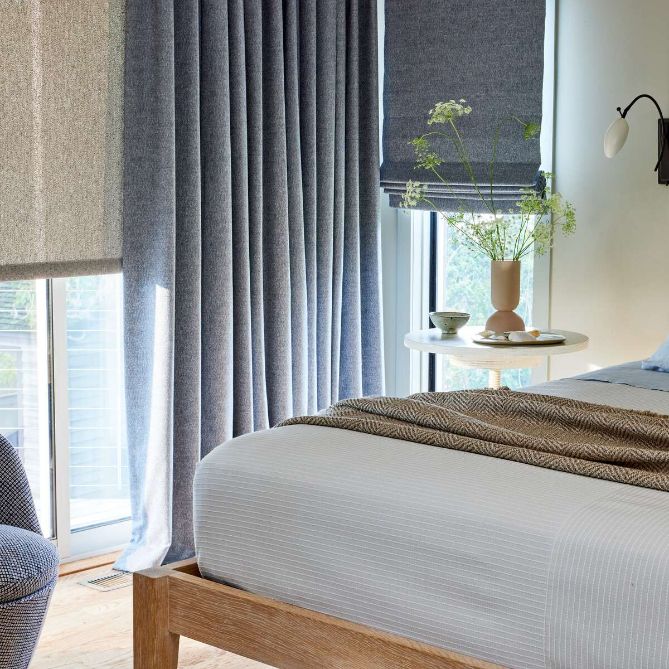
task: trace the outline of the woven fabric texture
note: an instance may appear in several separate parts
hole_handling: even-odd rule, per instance
[[[17,453],[9,441],[0,435],[0,669],[23,669],[28,666],[38,639],[51,595],[57,578],[59,559],[58,552],[53,544],[42,537],[27,479]]]
[[[376,0],[314,0],[291,2],[245,0],[129,1],[127,7],[125,115],[124,276],[126,379],[133,529],[131,545],[117,566],[130,571],[193,555],[192,484],[197,462],[219,444],[236,435],[273,426],[289,416],[316,411],[342,398],[383,393],[379,244],[379,188]]]
[[[0,669],[27,669],[29,665],[41,631],[53,590],[53,583],[32,594],[19,600],[0,605]]]
[[[320,415],[290,419],[281,425],[304,423],[352,430],[510,460],[555,470],[665,491],[669,491],[669,417],[651,413],[604,406],[571,399],[503,390],[473,390],[442,393],[417,394],[405,399],[380,397],[343,400]]]
[[[496,207],[505,211],[514,205],[524,188],[538,187],[537,172],[541,162],[539,138],[525,141],[522,127],[512,117],[518,117],[526,122],[541,122],[544,60],[545,0],[533,0],[520,5],[514,0],[439,0],[385,0],[384,94],[382,186],[390,195],[390,206],[400,206],[400,194],[409,179],[428,185],[427,196],[437,208],[447,211],[489,211],[481,202],[470,172],[464,169],[451,142],[453,136],[449,125],[427,125],[428,113],[438,101],[465,98],[472,107],[472,114],[456,119],[467,148],[473,174],[491,207],[490,167],[493,139],[499,130],[493,194]],[[446,184],[427,169],[414,169],[416,157],[410,140],[429,132],[431,145],[445,162],[438,169]]]
[[[0,181],[0,280],[13,280],[120,272],[121,264],[123,90],[124,0],[70,0],[63,2],[34,1],[0,2],[0,98],[2,102],[2,121],[0,125],[0,163],[3,172]]]

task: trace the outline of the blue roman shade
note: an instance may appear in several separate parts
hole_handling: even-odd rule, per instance
[[[435,127],[427,126],[428,111],[439,101],[464,98],[474,111],[458,120],[477,181],[489,189],[489,168],[494,132],[506,116],[514,115],[527,122],[541,123],[545,21],[545,0],[385,0],[385,52],[382,186],[389,195],[391,206],[399,206],[405,183],[411,179],[428,185],[428,197],[445,210],[457,210],[459,201],[467,201],[477,210],[477,196],[470,178],[463,169],[452,145],[440,137],[433,141],[433,147],[447,161],[438,169],[448,182],[447,188],[430,172],[414,169],[415,155],[410,140]],[[511,121],[501,127],[494,179],[494,198],[502,208],[512,207],[524,188],[539,186],[538,170],[541,162],[539,139],[525,140],[521,124]]]

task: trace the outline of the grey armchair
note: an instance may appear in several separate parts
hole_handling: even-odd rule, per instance
[[[57,577],[59,560],[56,548],[42,536],[25,472],[15,450],[7,440],[0,435],[0,669],[24,669],[28,667],[38,639]]]

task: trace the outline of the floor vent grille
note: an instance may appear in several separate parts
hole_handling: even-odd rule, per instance
[[[109,591],[131,586],[132,584],[132,573],[116,570],[112,570],[94,577],[80,581],[79,584],[99,591]]]

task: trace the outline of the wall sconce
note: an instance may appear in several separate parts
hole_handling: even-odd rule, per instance
[[[604,137],[604,152],[607,158],[611,158],[617,154],[623,146],[629,133],[629,127],[626,116],[631,107],[641,98],[648,98],[653,102],[659,114],[658,123],[658,159],[654,169],[658,174],[658,183],[669,186],[669,150],[666,146],[669,142],[669,119],[664,118],[658,102],[651,96],[647,94],[641,94],[634,98],[628,106],[622,111],[620,107],[616,108],[620,116],[609,125]]]

